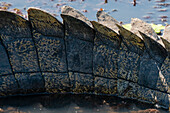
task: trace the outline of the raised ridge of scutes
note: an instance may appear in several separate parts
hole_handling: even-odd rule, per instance
[[[84,16],[81,12],[77,10],[72,7],[68,6],[63,6],[61,9],[61,13],[65,15],[68,15],[78,19],[84,22],[90,26],[91,28],[92,26],[92,25],[88,19],[88,18]]]
[[[94,34],[94,30],[85,22],[81,20],[76,18],[69,15],[61,14],[61,16],[63,19],[63,21],[65,29],[65,38],[67,61],[68,66],[69,76],[71,87],[71,92],[76,93],[93,93],[93,86],[94,78],[92,74],[93,70],[93,46]]]
[[[121,26],[121,25],[117,20],[112,17],[113,16],[107,15],[109,14],[104,11],[98,11],[96,15],[97,19],[99,23],[104,25],[113,30],[117,33],[119,33],[119,28],[115,25],[117,24]]]
[[[34,8],[30,8],[28,11],[28,17],[31,22],[33,30],[35,30],[39,33],[40,33],[44,35],[51,36],[57,36],[62,37],[64,36],[63,27],[62,23],[57,20],[56,18],[51,15],[50,14],[38,9]]]
[[[0,11],[0,31],[1,35],[5,34],[6,35],[14,37],[32,37],[31,34],[30,28],[30,24],[27,20],[20,16],[14,13],[13,13],[6,11]]]
[[[62,23],[58,21],[56,18],[49,14],[50,14],[38,9],[35,9],[35,8],[31,8],[28,10],[28,18],[29,18],[29,20],[31,22],[31,25],[32,25],[33,40],[34,40],[34,43],[36,48],[36,51],[37,51],[38,63],[39,64],[40,70],[41,71],[41,74],[44,81],[44,84],[47,93],[55,93],[64,92],[67,91],[68,92],[68,87],[66,87],[67,88],[67,90],[64,87],[64,86],[69,86],[69,84],[66,81],[69,81],[68,73],[67,74],[68,70],[67,70],[67,63],[66,63],[66,47],[65,46],[64,36],[65,36],[64,27]],[[63,88],[59,86],[63,86]]]
[[[147,51],[151,57],[157,61],[157,62],[161,64],[165,59],[167,56],[167,52],[165,48],[160,44],[151,38],[144,34],[139,31],[144,40]]]
[[[66,35],[69,33],[69,34],[72,33],[70,34],[76,38],[80,38],[79,39],[88,41],[93,42],[94,36],[93,30],[88,24],[83,21],[71,16],[63,14],[61,14],[61,16],[63,19],[65,25]]]
[[[21,94],[38,93],[40,89],[42,89],[43,86],[38,85],[34,85],[38,82],[35,82],[37,79],[40,80],[42,76],[38,76],[37,72],[39,71],[39,67],[38,62],[37,64],[38,59],[36,55],[36,52],[33,40],[32,41],[32,36],[31,25],[29,21],[18,15],[10,12],[4,11],[0,11],[0,37],[2,41],[2,44],[6,50],[7,58],[9,61],[10,66],[12,73],[13,74],[9,74],[4,77],[3,75],[1,78],[1,83],[0,92],[3,92],[5,88],[5,90],[13,92],[11,89],[12,89],[16,92],[12,95]],[[2,58],[1,56],[0,59],[4,60],[5,62],[4,54]],[[31,75],[30,72],[35,72],[34,76]],[[6,95],[10,95],[10,92],[6,94]],[[23,85],[25,84],[30,84],[28,85]]]
[[[102,37],[97,37],[101,39],[99,40],[103,40],[101,41],[106,44],[115,48],[119,48],[120,46],[121,40],[119,35],[115,32],[109,28],[97,22],[93,21],[91,22],[96,32],[101,34],[102,35],[104,36]]]
[[[120,34],[122,37],[122,39],[127,48],[132,51],[140,55],[142,54],[145,48],[143,40],[136,35],[122,27],[118,25],[117,25],[120,30]]]
[[[101,76],[96,78],[95,77],[96,86],[98,90],[100,90],[99,86],[101,86],[105,84],[108,85],[106,82],[108,81],[108,84],[110,81],[114,81],[115,82],[112,82],[117,84],[114,84],[114,87],[118,85],[116,80],[108,80],[106,78],[113,78],[116,79],[117,77],[118,67],[117,62],[121,40],[119,36],[119,35],[109,28],[97,22],[93,21],[91,22],[96,32],[95,33],[94,45],[93,52],[93,74],[96,76]],[[108,93],[110,93],[114,90],[108,89]],[[103,86],[103,93],[106,88],[106,87]],[[107,77],[105,78],[100,78],[101,77]],[[100,91],[95,91],[98,92]],[[115,93],[117,92],[116,90]],[[106,93],[107,95],[107,92],[105,92]]]

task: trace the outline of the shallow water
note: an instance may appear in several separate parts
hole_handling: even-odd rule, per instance
[[[37,7],[47,11],[52,14],[56,16],[61,22],[62,20],[60,16],[59,16],[61,12],[61,7],[64,5],[68,5],[75,8],[76,9],[80,10],[83,14],[91,20],[96,20],[96,12],[101,9],[101,8],[107,12],[112,16],[119,21],[123,22],[124,24],[129,23],[130,23],[132,17],[133,18],[139,18],[149,23],[161,24],[165,25],[166,23],[170,24],[170,1],[168,0],[136,0],[136,6],[134,6],[133,1],[134,0],[108,0],[108,3],[103,3],[106,1],[104,0],[0,0],[2,7],[2,2],[10,3],[13,6],[10,6],[8,10],[12,11],[15,7],[16,8],[20,9],[23,14],[26,14],[26,10],[30,7]]]
[[[61,95],[49,95],[37,96],[17,97],[11,97],[0,99],[0,107],[7,113],[122,113],[142,113],[147,109],[152,108],[152,111],[155,107],[153,105],[141,103],[139,102],[126,99],[127,100],[119,99],[121,98],[110,96],[112,97],[105,96],[85,95],[78,95],[65,94]],[[167,113],[169,112],[161,109],[158,109],[160,113]]]

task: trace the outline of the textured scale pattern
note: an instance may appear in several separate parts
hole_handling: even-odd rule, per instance
[[[4,11],[0,11],[0,91],[0,95],[1,97],[13,95],[25,94],[62,93],[85,94],[108,95],[118,96],[122,98],[126,98],[135,99],[140,101],[159,105],[164,108],[169,109],[170,105],[170,52],[169,48],[170,46],[169,42],[162,38],[165,48],[154,40],[142,33],[139,34],[143,37],[143,40],[136,35],[120,26],[116,25],[119,29],[119,34],[107,27],[97,22],[93,21],[89,24],[88,20],[88,24],[81,20],[66,14],[62,14],[63,24],[49,14],[38,9],[30,8],[28,11],[28,15],[29,21],[13,13]]]

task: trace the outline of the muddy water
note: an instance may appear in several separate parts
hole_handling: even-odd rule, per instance
[[[133,18],[139,18],[149,23],[161,24],[165,25],[166,23],[170,24],[170,1],[168,0],[136,0],[136,4],[134,4],[133,0],[107,0],[107,4],[105,2],[106,0],[0,0],[1,6],[2,8],[4,2],[8,3],[12,5],[6,10],[8,10],[12,11],[14,8],[18,8],[24,15],[26,14],[26,10],[30,7],[37,7],[45,10],[49,12],[55,16],[61,21],[62,21],[61,17],[59,16],[61,12],[61,7],[64,5],[68,5],[73,7],[79,10],[91,20],[96,20],[96,12],[101,9],[106,11],[107,12],[116,19],[126,24],[126,23],[130,23],[132,17]]]
[[[108,3],[104,3],[106,0],[0,0],[0,8],[6,10],[15,12],[25,17],[26,17],[26,10],[30,7],[37,7],[47,11],[53,15],[61,21],[62,21],[60,16],[61,10],[60,10],[63,5],[68,5],[73,7],[79,10],[91,20],[96,20],[96,12],[99,10],[103,10],[107,12],[112,16],[119,21],[123,22],[125,24],[130,22],[131,18],[139,18],[149,23],[161,24],[165,25],[166,23],[170,24],[170,0],[137,0],[136,7],[132,0],[108,0]],[[0,112],[10,113],[108,113],[125,112],[123,113],[129,112],[131,113],[144,112],[147,110],[156,109],[156,107],[148,104],[140,103],[136,101],[128,100],[123,100],[119,98],[112,97],[85,95],[46,95],[42,96],[34,96],[20,97],[16,97],[0,98]],[[169,112],[161,109],[158,109],[162,113]]]

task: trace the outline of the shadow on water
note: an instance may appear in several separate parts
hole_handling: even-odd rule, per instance
[[[132,100],[126,99],[122,99],[117,97],[111,96],[83,95],[63,94],[55,94],[55,95],[29,96],[12,97],[2,98],[0,100],[0,106],[2,109],[4,113],[114,113],[118,112],[131,113],[141,113],[149,109],[152,110],[156,110],[156,108],[152,105]],[[168,112],[168,111],[160,109],[159,108],[159,112],[164,113]]]

